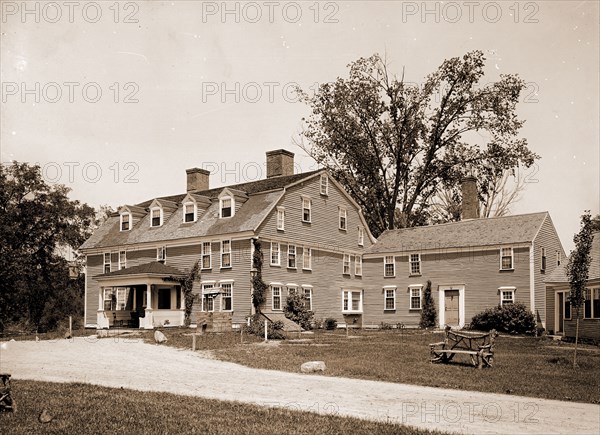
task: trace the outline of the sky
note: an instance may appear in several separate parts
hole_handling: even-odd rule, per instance
[[[482,50],[487,58],[483,83],[495,81],[503,74],[518,74],[527,84],[517,110],[525,124],[520,133],[542,158],[531,168],[521,171],[528,183],[520,201],[512,206],[512,214],[549,211],[567,252],[573,247],[572,238],[579,228],[579,216],[588,208],[594,215],[600,212],[599,64],[599,1],[485,1],[461,2],[385,1],[275,1],[271,2],[133,1],[14,2],[1,0],[0,71],[2,90],[0,125],[0,160],[4,163],[14,160],[40,164],[45,181],[70,186],[72,197],[96,207],[105,204],[116,207],[162,196],[185,192],[186,168],[201,167],[211,170],[211,187],[265,178],[265,151],[284,148],[296,153],[297,172],[316,169],[315,164],[294,142],[309,111],[292,90],[296,84],[311,93],[320,84],[347,76],[347,65],[356,59],[378,53],[386,57],[391,71],[419,84],[447,58],[461,56],[472,50]]]

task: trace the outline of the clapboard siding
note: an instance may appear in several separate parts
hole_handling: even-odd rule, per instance
[[[97,281],[93,277],[103,273],[103,255],[88,255],[86,258],[86,296],[85,319],[85,325],[97,325],[97,315],[100,287]]]
[[[546,294],[546,330],[551,333],[555,333],[556,331],[555,317],[556,313],[555,302],[555,288],[551,286],[547,286],[545,290]]]
[[[485,309],[499,304],[500,300],[499,287],[516,286],[515,299],[530,307],[529,256],[529,249],[524,247],[514,248],[514,271],[499,271],[499,249],[469,250],[453,253],[446,250],[435,253],[426,253],[421,255],[421,276],[409,276],[408,254],[395,257],[396,276],[392,278],[385,278],[383,257],[364,259],[364,276],[368,277],[365,296],[364,324],[396,323],[401,322],[408,326],[417,326],[420,318],[420,311],[409,310],[409,300],[408,285],[423,285],[423,291],[428,280],[432,281],[432,292],[437,310],[439,308],[438,293],[439,286],[454,285],[465,285],[465,323],[470,323],[472,317]],[[383,286],[396,286],[396,310],[391,312],[384,311]]]
[[[545,325],[548,320],[546,309],[547,305],[544,279],[552,273],[557,266],[556,256],[556,252],[560,252],[562,261],[566,261],[565,253],[555,228],[548,213],[533,243],[534,261],[535,297],[535,309],[538,320]],[[546,269],[542,272],[542,247],[546,252]]]
[[[302,248],[297,246],[297,256],[300,260],[296,269],[290,269],[286,267],[287,263],[282,263],[282,266],[271,266],[268,262],[268,252],[264,252],[267,260],[263,268],[263,281],[267,284],[280,283],[282,287],[282,304],[287,294],[288,285],[297,285],[299,289],[304,285],[312,285],[312,306],[315,320],[323,320],[329,317],[335,318],[339,323],[344,323],[344,318],[342,311],[342,289],[363,289],[363,278],[354,276],[354,258],[351,259],[351,275],[342,275],[343,254],[339,253],[313,250],[312,270],[303,270],[301,261],[302,255]],[[272,300],[271,287],[268,287],[266,295],[266,302],[263,310],[272,311]],[[287,245],[283,245],[285,248],[287,252]]]
[[[258,230],[259,236],[267,238],[283,238],[300,244],[305,243],[321,246],[325,249],[334,251],[349,250],[353,252],[360,252],[372,245],[366,229],[360,219],[358,210],[338,188],[330,181],[327,197],[320,194],[320,177],[315,177],[297,185],[289,188],[277,206],[285,208],[285,231],[277,230],[277,217],[276,208],[272,211]],[[311,216],[311,223],[302,222],[302,195],[310,197],[312,203]],[[339,230],[339,207],[345,207],[347,211],[347,230]],[[358,227],[364,228],[364,248],[358,245]]]

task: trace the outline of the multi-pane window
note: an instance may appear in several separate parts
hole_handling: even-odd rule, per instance
[[[125,213],[121,214],[121,231],[128,231],[130,228],[130,223],[131,217],[130,213]]]
[[[343,254],[343,274],[350,274],[350,262],[351,264],[350,254]]]
[[[221,311],[232,311],[232,283],[221,283]]]
[[[279,286],[273,286],[271,287],[272,291],[272,309],[275,310],[281,310],[282,308],[281,301],[282,303],[281,296],[281,287]]]
[[[286,267],[294,269],[296,268],[296,247],[297,246],[289,244],[291,245],[288,245],[288,266]]]
[[[546,269],[546,261],[547,263],[546,257],[546,253],[545,248],[542,247],[541,250],[541,271],[545,271]]]
[[[202,245],[202,269],[210,269],[211,267],[211,242],[203,242]]]
[[[358,245],[360,246],[364,246],[364,231],[362,227],[358,227]]]
[[[421,309],[421,287],[411,287],[410,290],[410,309]]]
[[[166,247],[164,246],[162,246],[157,248],[157,261],[163,263],[167,262],[166,261]]]
[[[280,244],[277,242],[271,242],[271,254],[270,258],[271,258],[270,264],[273,265],[279,266],[280,264]]]
[[[132,300],[129,299],[130,293],[130,288],[115,288],[116,298],[116,305],[113,309],[121,311],[124,310],[132,310]]]
[[[222,268],[226,268],[231,267],[231,241],[229,240],[223,240],[221,243],[221,266]]]
[[[203,288],[202,311],[210,312],[214,312],[214,294],[211,290],[214,288],[214,284],[210,283],[206,283],[208,284],[203,284],[202,288]]]
[[[509,270],[513,269],[513,248],[511,247],[507,247],[505,248],[501,248],[500,250],[501,262],[501,270]]]
[[[114,289],[110,288],[105,288],[104,290],[103,301],[104,311],[111,311],[116,310],[116,295]]]
[[[232,199],[229,197],[223,197],[225,198],[220,199],[220,215],[222,218],[231,217],[233,213],[232,203]]]
[[[344,208],[339,208],[339,229],[344,230],[348,229],[347,228],[347,210]]]
[[[151,210],[151,227],[157,227],[161,225],[162,210],[159,208],[154,208],[152,209]]]
[[[358,290],[343,290],[343,294],[342,297],[343,301],[343,305],[342,312],[362,312],[362,291]]]
[[[394,288],[385,288],[384,291],[384,309],[387,310],[395,310],[396,308],[396,289]]]
[[[302,221],[305,222],[311,222],[311,199],[309,198],[303,197],[302,200]]]
[[[560,251],[556,251],[556,262],[557,266],[560,266],[561,262],[561,253]]]
[[[125,250],[121,250],[120,252],[119,250],[119,270],[127,268],[126,267],[126,261],[127,263],[126,256],[126,252]]]
[[[311,248],[305,247],[303,249],[303,269],[312,269],[312,252]]]
[[[584,292],[585,299],[584,304],[584,319],[596,319],[600,318],[600,288],[586,288]]]
[[[394,277],[395,275],[395,260],[394,256],[385,256],[384,261],[384,277]]]
[[[132,301],[129,296],[130,296],[130,289],[122,287],[120,288],[105,288],[103,296],[103,309],[106,311],[113,311],[132,310]]]
[[[307,310],[312,310],[312,289],[309,287],[305,287],[303,288],[304,296],[304,305]]]
[[[277,207],[277,230],[279,230],[283,231],[285,228],[285,209],[281,207]]]
[[[111,254],[109,253],[104,253],[103,256],[103,263],[104,269],[103,267],[104,273],[108,273],[111,272]]]
[[[195,217],[196,211],[196,207],[194,203],[185,203],[184,206],[184,222],[193,222],[197,219]]]
[[[501,305],[514,303],[515,301],[514,295],[515,291],[514,289],[501,289],[500,293],[501,295],[501,299],[500,303]]]
[[[410,274],[413,275],[420,275],[421,273],[421,267],[420,254],[410,254]]]
[[[356,255],[355,258],[355,275],[358,276],[362,276],[362,257],[358,255]]]
[[[328,195],[328,177],[326,174],[322,174],[320,178],[320,194],[323,195]]]

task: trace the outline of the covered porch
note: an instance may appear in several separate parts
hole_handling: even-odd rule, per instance
[[[185,276],[182,272],[177,269],[158,262],[149,263],[100,275],[95,277],[99,284],[98,294],[97,329],[106,329],[118,327],[149,329],[165,326],[184,326],[185,310],[185,302],[180,285],[170,278]]]

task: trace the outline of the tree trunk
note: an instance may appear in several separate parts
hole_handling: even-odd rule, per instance
[[[577,350],[578,342],[579,322],[579,308],[577,308],[576,313],[576,327],[575,344],[573,362],[573,367],[574,369],[578,367],[577,362]]]

